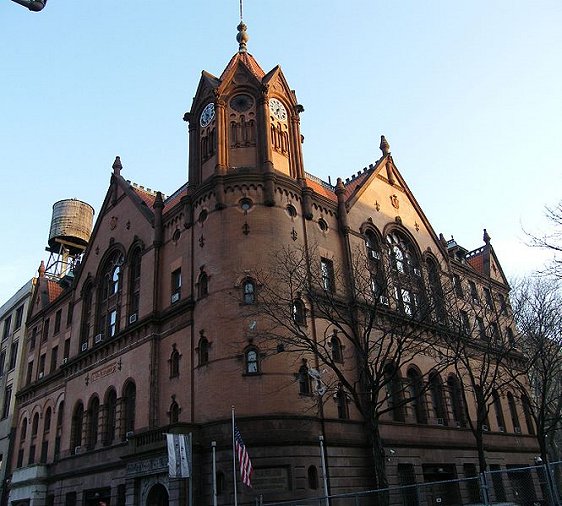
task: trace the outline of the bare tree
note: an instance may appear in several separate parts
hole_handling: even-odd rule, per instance
[[[385,416],[397,421],[405,421],[405,404],[416,400],[414,410],[419,422],[426,422],[428,415],[420,399],[431,385],[424,374],[404,380],[400,375],[401,369],[407,368],[420,354],[432,357],[435,363],[434,374],[442,371],[448,364],[441,334],[447,330],[444,302],[444,290],[437,280],[433,279],[432,290],[425,290],[424,271],[411,259],[403,259],[395,265],[401,280],[400,287],[383,275],[383,271],[390,272],[393,266],[382,266],[383,256],[373,250],[354,251],[346,265],[322,256],[317,247],[287,246],[278,251],[256,275],[258,294],[255,314],[260,320],[260,333],[270,340],[271,346],[289,353],[296,353],[303,363],[302,375],[308,368],[313,380],[312,388],[324,399],[331,393],[343,401],[347,399],[357,410],[363,419],[372,451],[376,488],[387,488],[386,457],[380,430]],[[307,379],[299,374],[298,378],[305,390]],[[320,376],[318,370],[326,371]]]
[[[551,232],[540,234],[526,233],[530,239],[530,246],[537,247],[552,251],[554,255],[552,262],[547,267],[547,272],[553,275],[559,279],[562,279],[562,258],[559,257],[562,252],[562,200],[555,207],[545,207],[545,213],[548,220],[553,227]]]
[[[560,280],[541,277],[530,277],[517,283],[512,300],[514,313],[521,336],[520,341],[523,350],[530,360],[528,373],[531,387],[530,395],[525,389],[525,385],[518,381],[524,403],[524,409],[528,425],[535,425],[542,458],[545,462],[552,459],[559,460],[560,454],[557,444],[562,423],[562,288]]]

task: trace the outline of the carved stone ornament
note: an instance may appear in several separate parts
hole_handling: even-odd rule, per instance
[[[113,215],[110,219],[110,229],[113,230],[117,227],[118,219],[118,217],[114,216]]]
[[[199,243],[200,247],[203,247],[205,244],[205,239],[203,235],[201,235],[199,239]]]
[[[293,241],[296,241],[298,237],[298,235],[295,229],[293,228],[291,232],[291,237]]]
[[[377,200],[375,203],[375,208],[377,212],[380,211],[380,205]]]
[[[399,201],[398,197],[395,194],[390,197],[390,198],[392,206],[396,209],[399,209]]]
[[[419,231],[420,227],[418,223],[417,222],[416,220],[414,227],[415,226],[416,231]]]

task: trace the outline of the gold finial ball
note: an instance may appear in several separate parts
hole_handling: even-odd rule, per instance
[[[239,43],[239,47],[241,51],[245,51],[246,47],[246,44],[249,39],[249,37],[246,31],[247,27],[242,21],[238,26],[237,29],[238,29],[238,33],[236,37],[237,42]]]

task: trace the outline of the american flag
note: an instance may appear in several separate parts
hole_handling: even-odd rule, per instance
[[[234,431],[235,446],[238,457],[242,482],[249,487],[251,487],[251,478],[253,471],[252,465],[247,451],[237,426],[235,426]]]

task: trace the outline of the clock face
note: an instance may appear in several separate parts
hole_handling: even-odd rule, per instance
[[[278,99],[273,98],[269,100],[269,107],[272,114],[275,118],[281,121],[285,121],[287,118],[287,114],[286,110],[284,106]]]
[[[205,106],[205,107],[201,113],[200,122],[201,127],[206,127],[211,123],[215,116],[215,110],[214,103],[210,103]]]
[[[249,110],[254,104],[254,100],[252,96],[245,94],[239,94],[232,98],[230,102],[230,107],[234,110],[238,112],[245,112]]]

